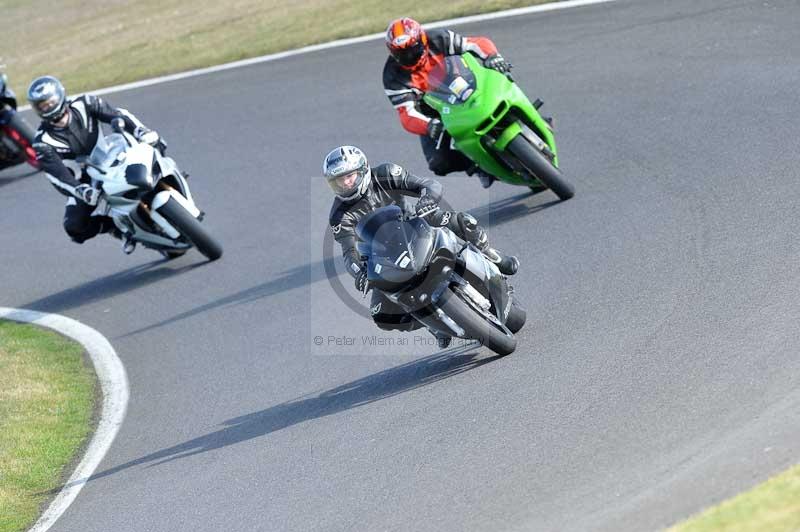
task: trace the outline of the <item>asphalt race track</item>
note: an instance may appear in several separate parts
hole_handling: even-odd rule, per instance
[[[384,334],[338,299],[325,276],[324,237],[330,193],[319,174],[322,156],[338,143],[357,143],[375,163],[389,159],[425,173],[417,139],[403,133],[379,83],[385,48],[377,41],[110,95],[108,101],[131,110],[169,139],[171,153],[192,175],[191,186],[213,232],[225,244],[225,257],[210,265],[195,251],[171,263],[144,249],[125,257],[111,237],[76,246],[61,231],[63,200],[41,176],[19,179],[0,176],[2,305],[63,313],[98,329],[109,338],[128,368],[132,403],[118,438],[95,475],[52,531],[384,530],[647,530],[668,525],[796,463],[800,454],[799,274],[800,50],[800,4],[793,0],[622,0],[616,3],[463,26],[462,33],[490,35],[514,66],[517,81],[555,117],[563,171],[577,184],[577,197],[565,203],[500,184],[484,192],[473,177],[444,178],[448,202],[482,218],[496,247],[520,255],[524,266],[513,282],[530,313],[515,354],[501,359],[467,345],[436,353],[426,333]]]

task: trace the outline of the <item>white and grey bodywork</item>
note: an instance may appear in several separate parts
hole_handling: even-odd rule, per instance
[[[148,144],[139,142],[131,135],[123,131],[118,131],[100,139],[90,156],[84,163],[87,167],[87,173],[103,192],[93,215],[103,215],[111,217],[118,229],[145,246],[160,250],[187,250],[193,246],[158,210],[172,198],[196,219],[202,219],[202,214],[195,204],[186,179],[174,160]]]

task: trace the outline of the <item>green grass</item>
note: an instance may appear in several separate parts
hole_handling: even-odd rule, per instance
[[[683,522],[669,530],[676,532],[699,532],[714,531],[737,532],[800,532],[800,464],[758,486],[723,503]]]
[[[390,0],[234,0],[227,2],[204,0],[62,0],[56,2],[34,2],[27,0],[0,0],[3,23],[3,47],[0,53],[0,64],[5,63],[12,87],[20,96],[34,77],[48,73],[60,77],[70,92],[79,92],[170,73],[203,67],[332,40],[383,31],[391,19],[400,16],[412,16],[423,22],[548,2],[552,0],[458,0],[409,4]],[[371,74],[379,84],[380,66],[374,66]]]
[[[76,453],[84,443],[91,429],[95,381],[93,370],[85,364],[82,347],[52,332],[32,326],[0,321],[0,532],[14,532],[26,530],[39,516],[42,504],[48,500],[46,492],[60,486],[65,467],[75,458]]]

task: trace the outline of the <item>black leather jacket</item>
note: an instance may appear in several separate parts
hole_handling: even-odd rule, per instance
[[[361,198],[348,202],[336,198],[330,212],[329,222],[336,241],[341,245],[346,268],[353,277],[357,276],[363,266],[356,248],[357,238],[354,229],[363,217],[381,207],[396,204],[408,212],[414,210],[407,200],[408,196],[416,197],[427,194],[437,201],[441,200],[442,186],[438,181],[413,175],[400,166],[389,162],[371,169],[371,180],[368,190]],[[440,211],[430,216],[430,222],[436,224],[446,218]],[[447,215],[446,222],[452,217]]]
[[[61,129],[46,121],[42,122],[36,135],[33,146],[36,151],[40,167],[58,191],[67,196],[74,195],[74,190],[81,182],[81,175],[74,173],[63,163],[63,159],[70,160],[90,154],[102,133],[99,122],[108,123],[117,118],[123,119],[126,131],[133,133],[137,127],[143,127],[142,123],[126,110],[114,108],[100,98],[92,95],[84,95],[69,102],[67,111],[71,116],[67,126]]]

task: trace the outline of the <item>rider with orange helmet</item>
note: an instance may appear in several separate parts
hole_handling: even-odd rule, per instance
[[[441,64],[445,56],[460,55],[469,52],[480,58],[485,66],[506,73],[512,68],[499,53],[493,42],[485,37],[466,37],[449,30],[437,29],[426,32],[417,21],[410,18],[401,18],[391,22],[387,28],[386,44],[390,54],[386,61],[383,73],[384,91],[398,112],[402,126],[409,132],[420,135],[422,148],[431,171],[439,176],[456,171],[477,172],[484,187],[488,188],[493,181],[492,177],[481,173],[467,157],[450,146],[450,138],[436,114],[421,98],[428,89],[428,76],[435,67]]]

